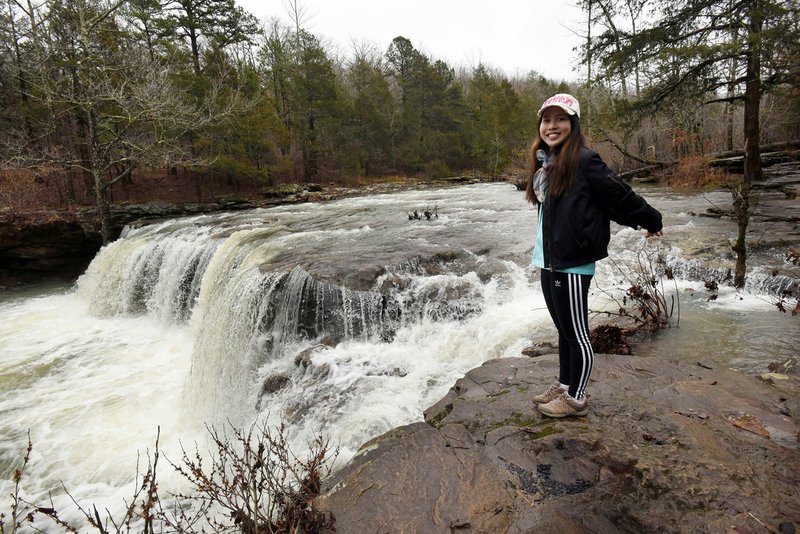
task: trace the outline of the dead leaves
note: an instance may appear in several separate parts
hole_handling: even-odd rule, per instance
[[[727,420],[735,427],[768,439],[771,439],[770,433],[762,422],[752,415],[744,413],[733,415],[728,415]],[[707,413],[689,408],[687,409],[675,410],[674,413],[690,418],[705,420],[709,418]]]
[[[763,424],[755,417],[749,414],[742,414],[737,417],[729,416],[728,419],[733,425],[733,426],[760,436],[769,439],[771,439],[768,431]]]

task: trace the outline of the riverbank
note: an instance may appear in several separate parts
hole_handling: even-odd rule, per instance
[[[482,533],[572,532],[576,533],[693,532],[726,533],[793,532],[800,523],[798,428],[800,377],[776,374],[754,377],[702,361],[703,355],[667,354],[657,358],[598,354],[590,388],[590,412],[588,417],[556,420],[541,416],[529,398],[547,387],[557,375],[557,355],[490,360],[457,381],[444,398],[424,411],[424,421],[397,428],[364,444],[353,460],[328,481],[316,507],[335,516],[337,532],[381,533],[385,532]]]

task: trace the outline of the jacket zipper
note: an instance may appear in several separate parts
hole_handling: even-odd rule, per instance
[[[542,235],[543,242],[545,265],[551,272],[553,271],[552,264],[549,235],[551,231],[550,225],[551,219],[551,205],[552,205],[550,192],[548,192],[546,196],[547,207],[545,220],[546,226],[546,232],[543,224],[543,237]]]

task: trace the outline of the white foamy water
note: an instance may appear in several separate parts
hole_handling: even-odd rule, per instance
[[[89,313],[88,304],[73,291],[34,298],[0,303],[0,414],[0,442],[3,473],[1,510],[8,510],[10,489],[9,470],[20,465],[29,433],[34,448],[23,481],[23,495],[40,504],[48,491],[53,491],[58,509],[68,518],[78,518],[76,511],[62,494],[61,482],[78,502],[119,511],[122,499],[132,497],[137,469],[137,455],[141,456],[140,472],[145,471],[147,448],[153,450],[160,426],[162,448],[176,455],[179,438],[191,442],[197,438],[199,421],[191,421],[191,410],[185,410],[182,394],[191,361],[192,341],[187,326],[164,323],[151,316],[99,318]],[[166,490],[178,480],[166,469],[161,478]]]
[[[27,498],[41,504],[51,489],[64,518],[78,515],[59,487],[62,481],[79,503],[119,514],[134,491],[137,454],[142,472],[160,426],[162,453],[177,462],[181,445],[207,447],[204,423],[245,427],[257,421],[286,422],[294,449],[299,452],[319,433],[341,448],[340,462],[348,460],[363,442],[399,425],[421,420],[423,410],[441,398],[459,377],[487,359],[517,355],[533,341],[553,339],[554,331],[528,261],[534,238],[534,211],[508,183],[410,192],[176,220],[127,231],[122,238],[101,251],[75,289],[42,290],[39,295],[0,294],[0,496],[10,494],[13,468],[19,465],[29,432],[35,448],[23,484]],[[637,250],[658,247],[684,279],[677,282],[683,325],[654,338],[653,346],[675,357],[697,358],[704,354],[751,372],[760,372],[770,362],[795,356],[800,334],[795,318],[775,311],[773,298],[760,292],[760,282],[743,294],[723,286],[716,301],[709,301],[699,277],[707,276],[718,266],[684,261],[681,256],[730,238],[730,222],[693,218],[703,200],[650,190],[644,194],[665,213],[665,238],[646,244],[640,232],[624,229],[613,237],[612,250],[618,264],[636,261]],[[592,307],[606,306],[609,292],[624,291],[627,282],[612,262],[602,262],[592,287]],[[165,461],[159,467],[162,492],[184,485]],[[429,221],[409,221],[406,213],[436,206],[439,216]]]
[[[488,359],[519,355],[534,336],[551,336],[553,331],[542,297],[520,268],[514,266],[508,278],[493,280],[481,287],[482,293],[478,298],[485,304],[481,314],[459,321],[436,321],[426,318],[401,328],[391,342],[348,340],[332,348],[322,347],[313,353],[308,369],[298,370],[292,359],[280,358],[267,363],[258,370],[260,379],[281,374],[292,377],[290,384],[275,394],[269,396],[267,418],[275,425],[282,417],[296,430],[298,443],[310,441],[320,430],[341,448],[342,460],[349,459],[363,442],[398,425],[420,420],[423,410],[437,401],[468,370],[478,366]],[[300,345],[289,352],[296,353],[309,345]]]

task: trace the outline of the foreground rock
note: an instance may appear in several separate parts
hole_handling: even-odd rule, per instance
[[[328,481],[326,492],[316,503],[320,509],[334,513],[338,533],[377,533],[678,532],[792,532],[800,518],[800,463],[798,425],[800,380],[794,376],[763,380],[704,363],[686,363],[654,358],[598,355],[590,391],[591,412],[586,418],[554,420],[541,417],[530,402],[531,395],[547,387],[556,376],[556,355],[534,358],[510,358],[490,361],[461,378],[443,399],[425,412],[425,421],[400,427],[366,443],[352,461]]]

